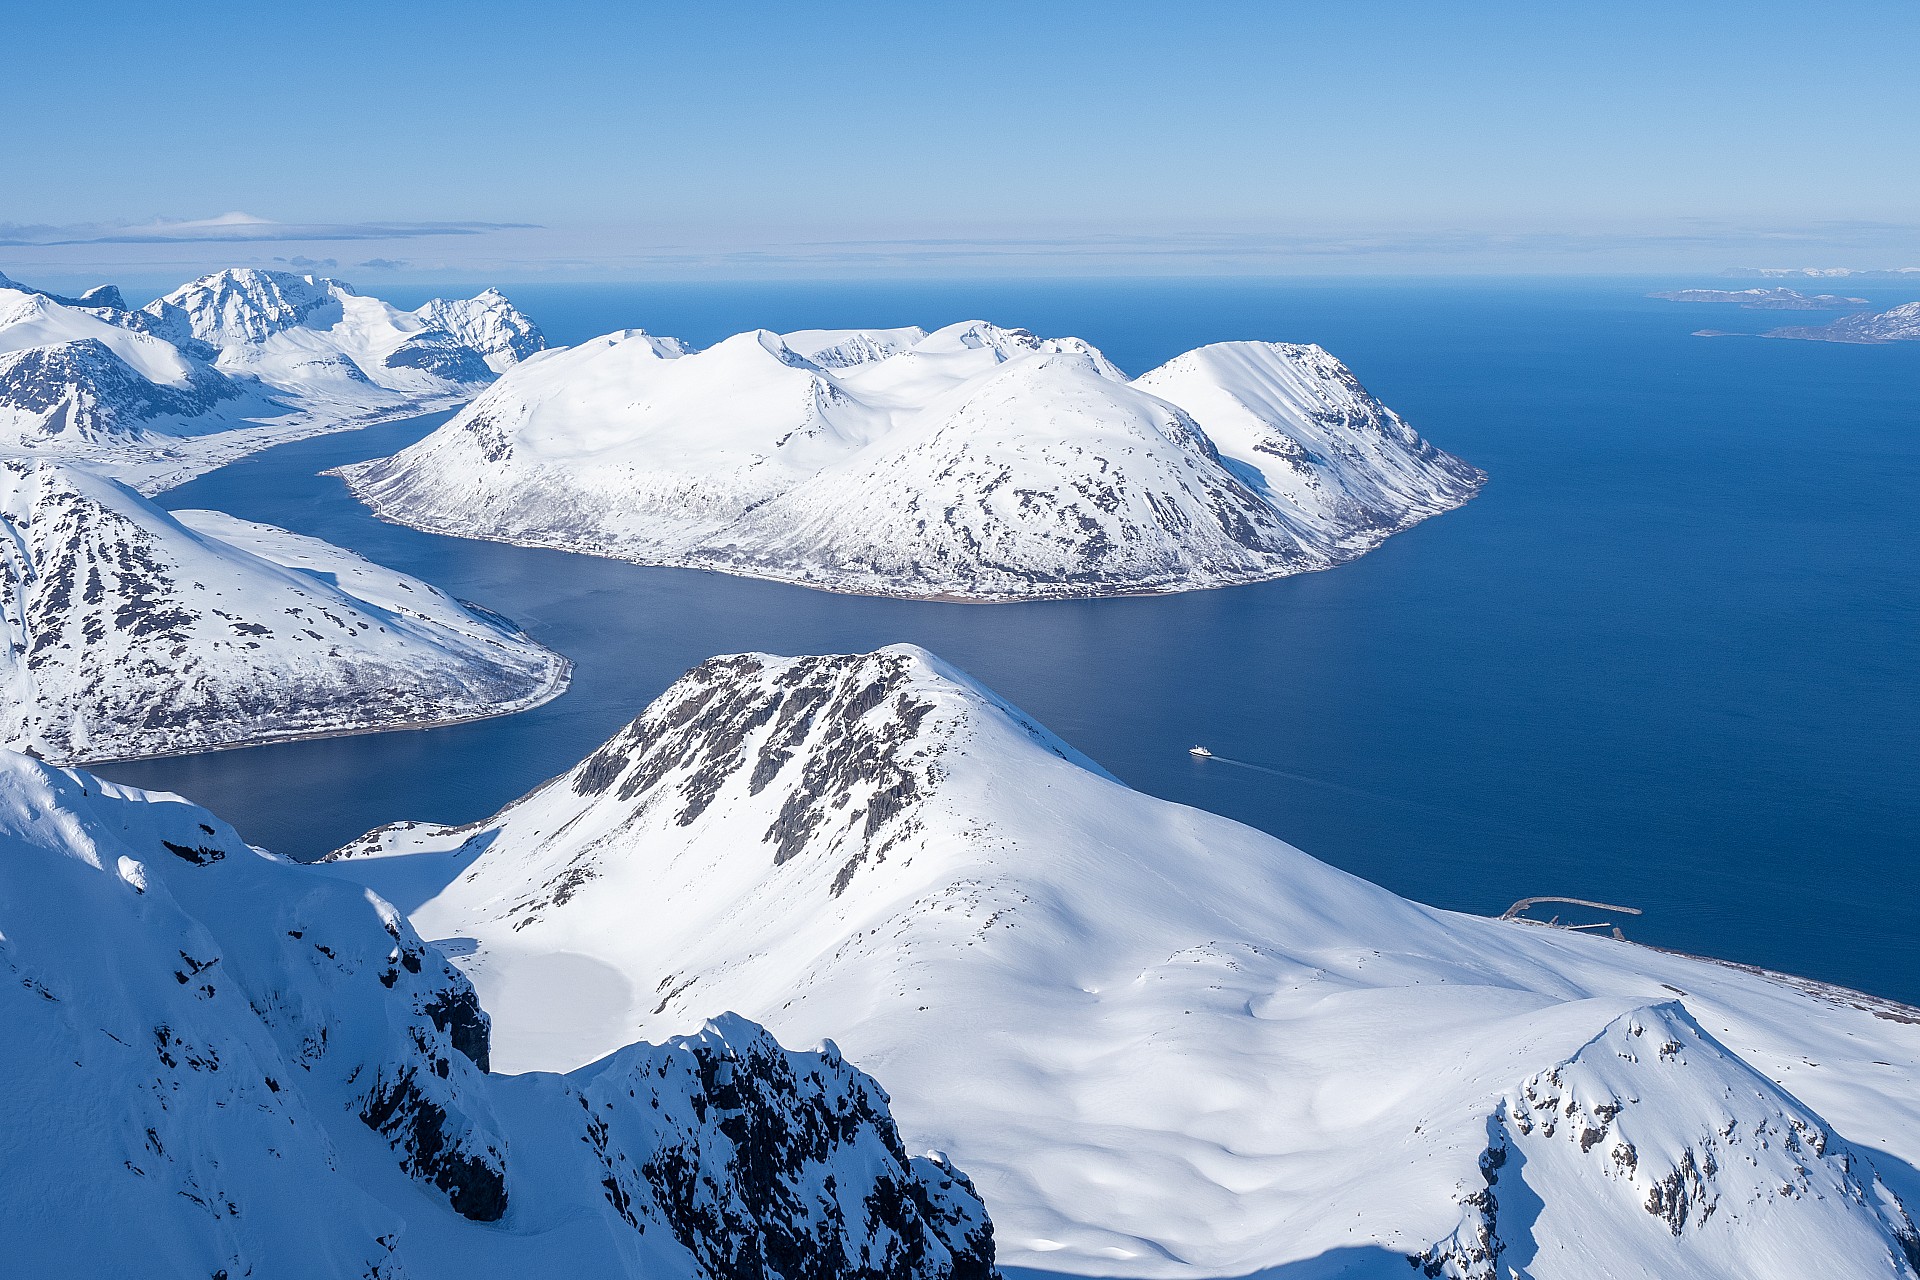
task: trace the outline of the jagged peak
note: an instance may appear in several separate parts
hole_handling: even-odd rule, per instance
[[[322,319],[338,309],[342,298],[359,296],[350,285],[325,277],[257,268],[227,268],[199,278],[177,288],[143,309],[162,322],[172,313],[181,313],[194,338],[220,346],[262,342],[279,332]]]
[[[1678,999],[1622,1011],[1564,1060],[1530,1076],[1502,1098],[1488,1123],[1489,1143],[1478,1159],[1479,1177],[1462,1189],[1463,1223],[1448,1239],[1409,1259],[1429,1276],[1495,1280],[1513,1266],[1524,1273],[1536,1252],[1579,1239],[1583,1221],[1614,1203],[1613,1219],[1626,1226],[1609,1245],[1629,1256],[1638,1251],[1658,1263],[1671,1241],[1686,1241],[1691,1275],[1737,1277],[1772,1275],[1768,1227],[1781,1212],[1794,1215],[1793,1231],[1818,1230],[1839,1274],[1900,1273],[1920,1255],[1920,1234],[1897,1196],[1881,1182],[1871,1162],[1839,1139],[1828,1123],[1709,1034]]]

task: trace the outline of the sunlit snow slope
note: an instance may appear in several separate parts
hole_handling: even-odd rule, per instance
[[[323,542],[211,511],[167,513],[124,486],[75,467],[21,458],[0,461],[0,621],[7,643],[0,665],[0,744],[66,762],[181,752],[269,739],[448,722],[520,710],[546,701],[565,688],[567,663],[496,617],[476,612],[428,585]]]
[[[887,1111],[885,1092],[832,1049],[790,1053],[743,1019],[722,1017],[683,1039],[627,1046],[565,1075],[489,1076],[489,1021],[467,980],[382,900],[340,879],[251,849],[218,817],[174,797],[142,793],[0,751],[0,1209],[0,1271],[19,1277],[255,1277],[261,1280],[509,1280],[567,1276],[668,1280],[842,1276],[873,1280],[989,1280],[992,1227],[965,1177],[940,1158],[908,1158]]]
[[[739,334],[703,351],[631,330],[526,361],[430,437],[394,456],[344,469],[353,490],[385,517],[435,531],[560,547],[657,564],[699,567],[866,594],[999,600],[1173,591],[1260,580],[1333,565],[1368,550],[1390,534],[1469,499],[1483,478],[1476,469],[1432,447],[1320,347],[1237,342],[1199,349],[1132,382],[1089,344],[969,321],[927,335],[918,329]]]
[[[993,1212],[1007,1263],[1086,1275],[1220,1277],[1251,1274],[1494,1277],[1912,1277],[1920,1245],[1895,1192],[1920,1193],[1920,1014],[1864,997],[1566,931],[1442,912],[1401,899],[1232,821],[1132,792],[1022,714],[925,652],[904,645],[864,656],[715,658],[689,674],[579,766],[486,821],[459,829],[405,824],[374,833],[329,864],[398,904],[427,937],[459,940],[463,966],[505,1025],[496,1050],[507,1069],[573,1067],[636,1035],[668,1035],[730,1008],[792,1040],[829,1035],[886,1080],[909,1142],[948,1149],[973,1175]]]

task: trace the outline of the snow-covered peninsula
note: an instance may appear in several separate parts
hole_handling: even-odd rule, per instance
[[[556,696],[565,687],[569,664],[503,620],[457,602],[429,585],[312,538],[209,511],[165,512],[114,480],[56,462],[0,458],[0,613],[7,639],[0,696],[0,744],[58,761],[95,761],[190,751],[269,740],[444,723],[526,709]]]
[[[1200,348],[1132,381],[1088,343],[967,321],[928,334],[918,329],[745,332],[704,350],[632,329],[524,361],[433,435],[397,455],[344,469],[352,490],[384,517],[431,531],[557,547],[661,565],[703,568],[853,593],[976,600],[1008,600],[1166,592],[1250,582],[1331,566],[1366,552],[1392,533],[1469,500],[1485,477],[1427,442],[1319,347],[1246,341]]]
[[[657,1044],[634,1043],[565,1075],[490,1075],[490,1038],[498,1029],[465,977],[386,903],[337,877],[252,849],[218,816],[172,796],[147,794],[0,750],[0,1055],[7,1076],[0,1100],[5,1271],[21,1277],[153,1276],[275,1280],[495,1280],[572,1276],[629,1280],[857,1276],[867,1280],[993,1280],[993,1226],[965,1175],[938,1156],[910,1155],[901,1145],[882,1088],[830,1047],[792,1053],[744,1019],[726,1016]]]
[[[93,466],[152,492],[272,443],[464,403],[510,366],[546,345],[537,327],[494,289],[467,300],[435,300],[409,313],[328,278],[244,268],[222,271],[191,282],[140,309],[129,309],[110,287],[65,299],[0,277],[0,453],[56,457]]]
[[[1539,925],[1435,911],[1338,871],[1257,830],[1132,791],[1015,708],[926,652],[902,645],[859,656],[715,658],[695,669],[577,767],[486,820],[459,829],[407,822],[372,833],[326,865],[405,910],[423,937],[460,940],[461,965],[499,1021],[495,1057],[505,1070],[573,1070],[628,1041],[693,1031],[716,1010],[738,1010],[792,1044],[827,1035],[885,1079],[907,1144],[942,1148],[971,1174],[993,1212],[1001,1258],[1040,1271],[1111,1277],[1299,1276],[1709,1280],[1913,1277],[1920,1241],[1902,1198],[1920,1200],[1920,1012],[1833,988]]]
[[[1920,302],[1911,302],[1884,311],[1845,317],[1826,326],[1801,326],[1780,328],[1765,333],[1765,337],[1865,344],[1920,340]]]

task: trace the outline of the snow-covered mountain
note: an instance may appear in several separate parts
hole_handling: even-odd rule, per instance
[[[969,321],[928,334],[917,329],[740,333],[704,351],[631,330],[522,363],[433,435],[397,455],[344,470],[352,489],[383,516],[433,531],[566,548],[649,563],[706,568],[864,594],[999,600],[1172,591],[1253,581],[1339,564],[1413,523],[1468,500],[1484,477],[1423,440],[1320,347],[1236,342],[1197,350],[1132,382],[1089,344]]]
[[[272,409],[265,398],[170,343],[99,318],[98,312],[63,304],[44,294],[0,287],[0,451],[67,453],[153,447],[163,434],[226,408],[258,412]]]
[[[1845,317],[1825,326],[1789,327],[1772,330],[1763,336],[1769,337],[1870,344],[1897,341],[1920,340],[1920,301],[1901,305],[1885,311]]]
[[[718,657],[695,669],[580,765],[489,819],[460,829],[406,823],[375,832],[327,864],[403,908],[426,937],[460,939],[463,967],[503,1024],[495,1052],[507,1070],[574,1067],[629,1039],[680,1033],[722,1008],[759,1020],[788,1042],[828,1034],[886,1080],[907,1140],[953,1152],[993,1208],[1002,1259],[1025,1267],[1097,1276],[1347,1275],[1560,1278],[1908,1277],[1920,1266],[1920,1240],[1897,1194],[1920,1195],[1920,1012],[1842,991],[1539,925],[1451,914],[1406,901],[1235,822],[1133,792],[1017,710],[926,653],[905,645],[853,657]]]
[[[566,1075],[488,1075],[490,1020],[467,980],[387,903],[333,876],[261,853],[205,809],[0,752],[0,1048],[7,1075],[0,1101],[0,1230],[8,1275],[518,1280],[534,1276],[626,1277],[649,1280],[844,1276],[875,1280],[989,1280],[993,1230],[967,1178],[939,1157],[909,1158],[888,1115],[886,1093],[832,1049],[788,1053],[759,1028],[732,1016],[660,1045],[633,1044]]]
[[[151,491],[273,442],[462,403],[517,360],[545,344],[537,328],[494,289],[463,301],[434,300],[413,313],[400,310],[333,280],[240,268],[199,279],[140,309],[128,310],[107,286],[70,300],[0,279],[0,452],[61,457],[99,467]]]
[[[379,392],[412,400],[470,396],[502,369],[545,344],[536,326],[494,289],[465,301],[436,300],[408,313],[329,278],[255,269],[231,269],[190,282],[148,305],[140,313],[142,326],[184,346],[198,341],[217,351],[216,364],[226,372],[247,374],[281,391],[323,401],[339,400],[353,406],[378,399]]]
[[[0,272],[0,290],[10,290],[40,295],[65,306],[89,308],[126,309],[124,297],[117,286],[108,284],[93,287],[77,297],[66,296],[29,286],[11,279]]]
[[[209,511],[166,513],[115,481],[54,462],[0,458],[0,620],[6,639],[0,688],[0,744],[61,761],[92,761],[195,750],[264,740],[449,722],[524,709],[555,697],[565,686],[568,664],[503,621],[462,605],[427,584],[320,541]]]

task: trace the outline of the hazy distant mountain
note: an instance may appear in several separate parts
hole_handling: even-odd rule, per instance
[[[1748,309],[1801,310],[1819,310],[1860,308],[1870,305],[1866,299],[1828,294],[1806,295],[1789,288],[1753,288],[1732,291],[1705,289],[1688,289],[1651,293],[1648,297],[1681,302],[1737,304]]]

